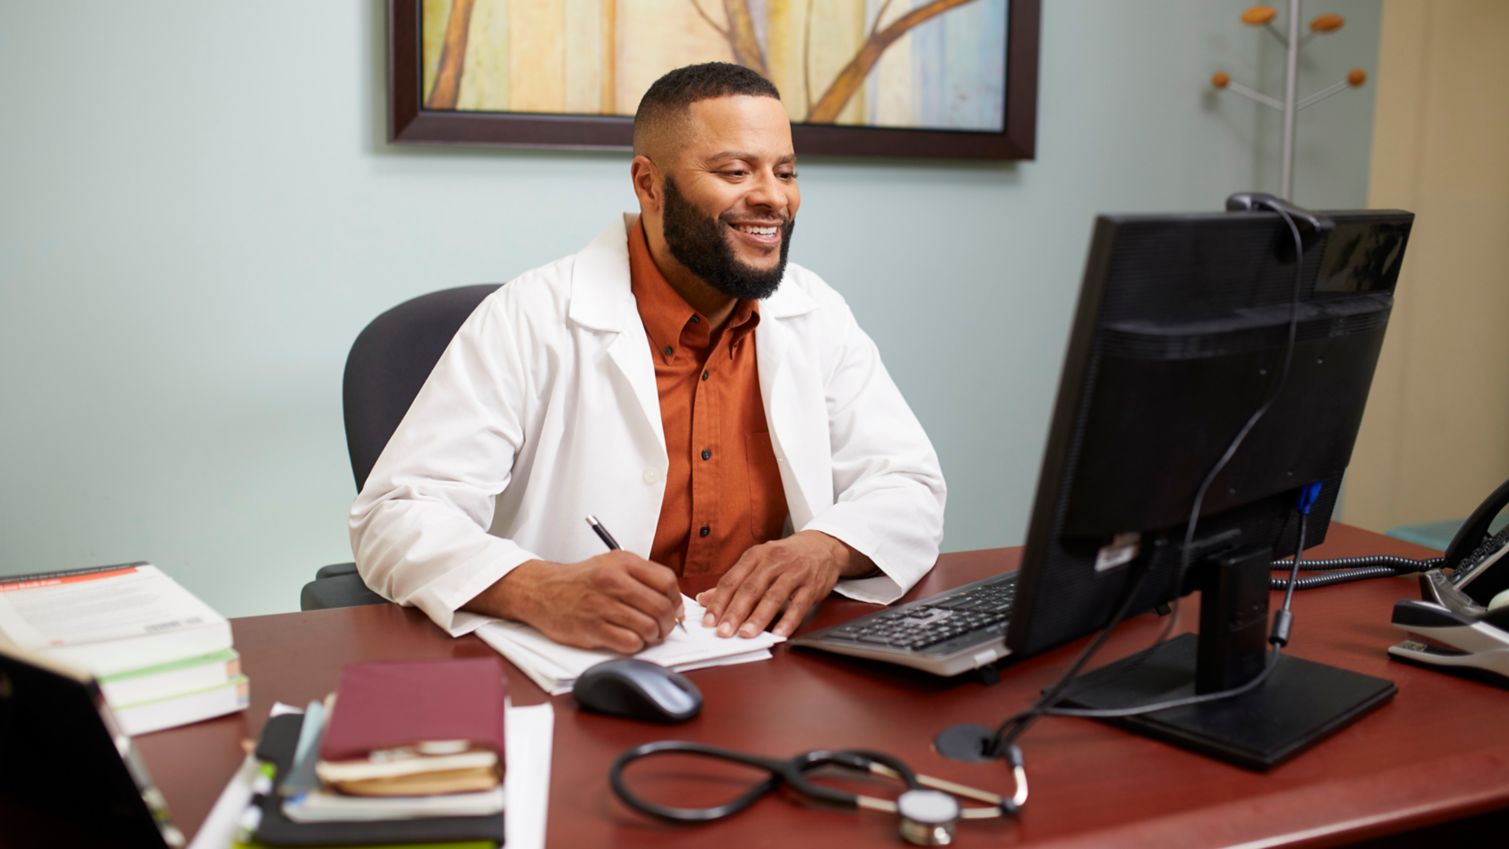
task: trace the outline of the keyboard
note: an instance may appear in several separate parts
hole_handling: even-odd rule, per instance
[[[1015,596],[1017,572],[990,577],[930,597],[887,608],[792,640],[794,646],[882,661],[918,669],[942,676],[951,676],[993,663],[1009,654],[1004,641]]]

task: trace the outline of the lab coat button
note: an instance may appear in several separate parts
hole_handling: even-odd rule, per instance
[[[650,484],[658,483],[662,478],[662,474],[658,469],[652,468],[648,468],[643,473],[643,479],[645,483]]]

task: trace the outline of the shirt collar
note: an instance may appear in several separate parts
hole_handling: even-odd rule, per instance
[[[673,352],[688,344],[706,348],[710,335],[706,317],[697,313],[668,281],[655,263],[649,249],[642,222],[637,220],[628,229],[628,246],[631,287],[643,325],[655,350],[662,354],[669,347]],[[751,299],[741,299],[736,303],[733,311],[723,328],[731,343],[738,341],[759,324],[759,301]]]

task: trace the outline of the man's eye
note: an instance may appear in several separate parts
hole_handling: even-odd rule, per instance
[[[741,178],[748,175],[748,171],[741,169],[726,169],[721,172],[723,176],[731,178]]]
[[[783,180],[789,181],[793,181],[797,179],[797,172],[793,171],[791,172],[779,173],[778,177]]]

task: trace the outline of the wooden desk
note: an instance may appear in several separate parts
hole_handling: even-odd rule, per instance
[[[1389,678],[1400,688],[1395,700],[1267,774],[1252,773],[1091,721],[1057,718],[1043,719],[1023,740],[1032,797],[1020,819],[961,823],[957,845],[1127,846],[1326,845],[1356,842],[1509,808],[1509,691],[1392,661],[1383,651],[1400,636],[1389,624],[1392,604],[1418,594],[1413,580],[1402,578],[1298,592],[1292,654]],[[1055,680],[1077,649],[1077,644],[1010,666],[995,686],[967,678],[945,680],[848,659],[779,648],[773,661],[690,673],[706,696],[703,715],[682,726],[658,727],[580,713],[569,696],[557,698],[548,837],[550,846],[870,846],[900,846],[894,819],[881,814],[806,808],[787,798],[768,798],[737,818],[707,826],[673,827],[648,821],[617,803],[606,782],[607,767],[621,751],[640,742],[670,738],[697,740],[783,756],[821,747],[875,748],[898,755],[919,771],[1009,794],[1010,778],[1000,763],[967,765],[940,758],[929,749],[935,732],[958,721],[990,724],[1028,705],[1040,689]],[[234,619],[235,640],[252,683],[253,705],[245,714],[143,737],[140,746],[181,827],[192,835],[242,757],[241,739],[254,737],[274,700],[302,704],[329,691],[342,664],[351,660],[470,656],[491,651],[476,638],[448,639],[412,608],[370,607]],[[947,554],[916,592],[925,595],[1017,565],[1019,548]],[[1355,529],[1335,526],[1316,557],[1393,551],[1423,557],[1426,549]],[[1102,662],[1145,647],[1161,624],[1151,613],[1127,623],[1102,652]],[[873,608],[834,598],[807,625],[825,626]],[[538,703],[546,697],[517,672],[509,680],[515,703]],[[1197,604],[1185,602],[1180,629],[1195,621]]]

